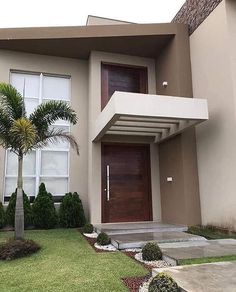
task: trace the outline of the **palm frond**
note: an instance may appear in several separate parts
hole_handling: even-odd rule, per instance
[[[32,122],[37,128],[39,133],[39,135],[43,135],[44,131],[47,131],[51,125],[57,121],[57,120],[61,119],[65,121],[69,121],[70,123],[75,124],[77,123],[77,119],[75,111],[73,110],[67,102],[61,101],[49,101],[44,103],[43,103],[37,107],[35,111],[31,114],[29,118]]]
[[[74,136],[70,133],[65,131],[66,130],[53,128],[44,133],[44,138],[40,137],[35,147],[33,148],[41,148],[47,146],[51,143],[57,143],[64,140],[65,141],[69,142],[69,143],[73,149],[75,149],[76,152],[79,156],[79,147],[77,142]]]
[[[0,145],[4,147],[9,145],[11,137],[10,137],[9,133],[12,125],[12,121],[9,118],[8,113],[4,110],[5,109],[0,107]]]
[[[24,100],[22,96],[12,85],[5,83],[0,83],[0,105],[8,114],[9,115],[9,119],[16,120],[26,116],[25,109]]]
[[[20,151],[24,154],[25,154],[34,148],[35,145],[37,141],[38,136],[37,134],[37,130],[35,126],[29,119],[25,118],[20,118],[14,122],[12,128],[11,126],[10,132],[12,139],[12,145],[14,150],[14,145],[16,145],[16,148],[21,150]]]

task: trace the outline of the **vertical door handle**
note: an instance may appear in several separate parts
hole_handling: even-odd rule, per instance
[[[108,164],[106,167],[107,184],[107,189],[106,187],[107,197],[107,201],[111,200],[110,199],[110,167]]]

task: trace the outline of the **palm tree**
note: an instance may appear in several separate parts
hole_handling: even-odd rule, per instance
[[[0,83],[0,145],[6,149],[9,149],[18,156],[18,168],[17,189],[17,193],[15,213],[15,239],[24,239],[24,220],[23,197],[23,178],[22,174],[23,170],[23,159],[26,154],[35,149],[41,148],[45,146],[49,143],[57,142],[62,139],[63,140],[69,141],[70,145],[79,153],[77,142],[71,134],[61,129],[57,129],[52,125],[59,119],[66,120],[73,124],[73,125],[77,123],[77,117],[75,111],[70,107],[68,103],[61,101],[50,101],[40,104],[31,115],[27,118],[25,107],[24,98],[14,87],[6,83]]]

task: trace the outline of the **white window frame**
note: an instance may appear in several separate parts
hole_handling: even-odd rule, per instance
[[[67,185],[66,192],[69,192],[70,178],[69,172],[70,168],[70,143],[67,148],[59,148],[45,147],[41,149],[32,150],[36,152],[35,171],[35,175],[23,175],[23,179],[26,178],[31,178],[35,179],[35,197],[37,197],[38,192],[41,179],[44,178],[62,178],[67,180]],[[66,152],[68,160],[67,163],[67,175],[41,175],[41,164],[42,162],[41,157],[41,153],[45,151],[46,152]],[[43,80],[44,76],[62,78],[66,78],[70,80],[69,93],[69,99],[65,101],[71,104],[71,76],[67,75],[56,74],[52,74],[39,72],[35,72],[16,70],[10,70],[10,84],[11,82],[11,74],[13,73],[18,74],[22,74],[35,75],[39,76],[39,98],[28,97],[30,98],[25,97],[25,99],[38,99],[38,105],[42,104],[46,100],[53,100],[48,98],[43,98]],[[8,175],[7,173],[8,153],[7,149],[5,152],[5,160],[4,177],[3,190],[4,188],[3,197],[3,202],[6,203],[5,198],[9,196],[5,196],[6,184],[6,178],[16,178],[17,180],[17,175]],[[68,133],[71,129],[71,125],[66,122],[64,123],[56,123],[55,126],[60,127],[68,127]],[[54,192],[53,197],[62,196],[66,195],[61,193],[55,194]],[[30,196],[32,194],[26,194]]]

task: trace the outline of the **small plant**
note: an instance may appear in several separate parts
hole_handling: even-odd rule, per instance
[[[148,242],[142,249],[142,256],[143,260],[147,261],[151,261],[160,260],[162,259],[162,253],[157,243],[153,242]]]
[[[0,201],[0,229],[4,227],[5,225],[5,212],[2,204]]]
[[[86,223],[83,228],[83,233],[93,233],[94,229],[93,225],[90,223]]]
[[[83,207],[82,202],[77,192],[72,193],[70,192],[65,195],[60,206],[59,212],[60,224],[64,227],[72,228],[75,227],[83,227],[86,221]]]
[[[179,287],[175,281],[168,275],[164,273],[159,273],[158,275],[153,278],[149,285],[148,291],[151,292],[179,292],[181,291]]]
[[[96,243],[97,242],[98,244],[103,246],[106,245],[110,244],[110,239],[108,235],[106,233],[102,232],[98,235]]]
[[[15,224],[15,214],[16,196],[16,191],[13,193],[12,194],[8,204],[6,211],[6,223],[12,226],[16,225]],[[26,195],[24,191],[23,190],[23,195],[24,213],[24,223],[25,227],[32,225],[32,211],[31,207],[30,202],[27,195]]]
[[[46,188],[44,183],[41,183],[39,188],[39,192],[32,206],[33,214],[33,219],[35,227],[39,228],[46,229],[54,228],[57,223],[57,216],[53,200],[51,193],[47,192]]]
[[[39,251],[41,247],[35,242],[32,240],[18,240],[10,239],[9,241],[5,243],[0,245],[0,260],[11,260],[30,255]]]

